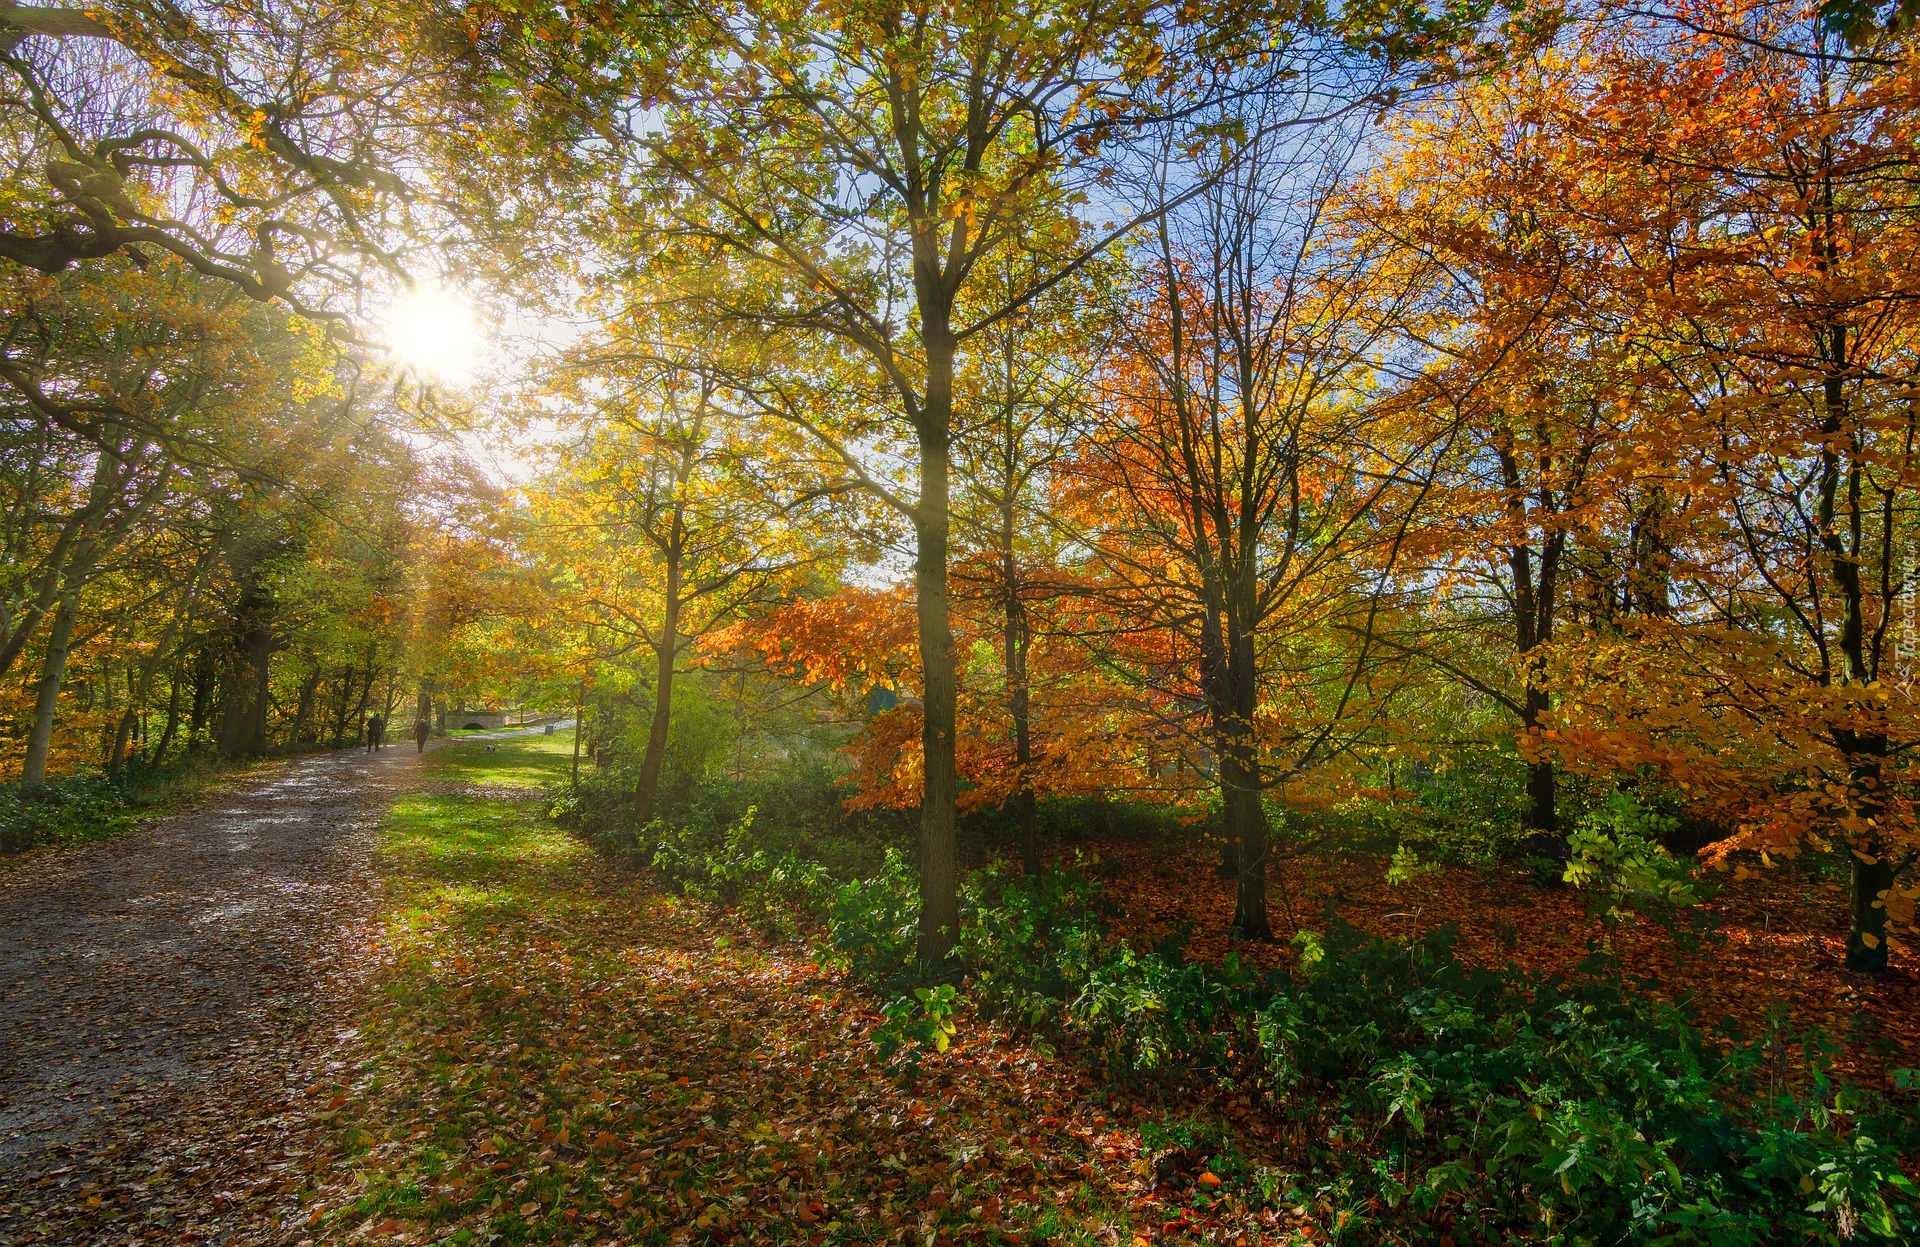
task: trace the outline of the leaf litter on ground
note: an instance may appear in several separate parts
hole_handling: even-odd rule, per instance
[[[385,862],[394,906],[383,944],[391,963],[358,1026],[352,1078],[337,1085],[338,1129],[304,1212],[316,1243],[348,1235],[444,1241],[900,1241],[904,1242],[1103,1241],[1147,1223],[1162,1226],[1132,1106],[1118,1107],[1074,1068],[986,1028],[927,1062],[910,1088],[873,1058],[874,1001],[818,966],[801,947],[763,943],[707,906],[664,893],[650,877],[613,865],[527,808],[453,794],[404,799],[389,824]]]

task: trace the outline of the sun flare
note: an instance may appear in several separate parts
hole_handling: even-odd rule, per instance
[[[474,377],[482,334],[473,310],[458,297],[443,290],[423,287],[408,294],[397,304],[386,328],[386,345],[393,355],[428,381],[463,383]]]

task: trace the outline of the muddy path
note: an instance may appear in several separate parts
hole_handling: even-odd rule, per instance
[[[0,877],[0,1242],[63,1241],[62,1212],[117,1207],[128,1217],[115,1242],[137,1226],[165,1234],[180,1217],[165,1196],[169,1177],[182,1168],[219,1162],[198,1147],[213,1123],[261,1119],[298,1088],[328,1021],[353,995],[355,935],[379,902],[371,860],[374,825],[418,773],[415,749],[394,747],[372,756],[356,749],[299,759],[213,798],[197,810],[160,819],[117,839],[27,864]]]

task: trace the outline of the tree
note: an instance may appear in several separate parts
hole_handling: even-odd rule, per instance
[[[1810,5],[1713,6],[1685,24],[1650,20],[1595,35],[1593,68],[1607,104],[1576,130],[1584,158],[1614,176],[1597,227],[1615,240],[1608,280],[1629,299],[1618,333],[1661,370],[1669,426],[1679,434],[1674,493],[1693,513],[1673,544],[1674,613],[1716,640],[1671,654],[1693,690],[1770,744],[1775,782],[1731,781],[1748,797],[1718,855],[1744,847],[1793,852],[1803,839],[1840,845],[1852,870],[1847,966],[1871,972],[1886,968],[1890,910],[1911,917],[1912,894],[1898,885],[1920,850],[1907,784],[1920,731],[1914,703],[1895,683],[1901,603],[1914,588],[1915,430],[1910,391],[1920,291],[1905,260],[1914,245],[1915,199],[1901,174],[1920,139],[1910,106],[1910,38],[1892,33],[1858,54],[1818,22]],[[1658,618],[1645,632],[1650,644],[1679,638]]]
[[[1059,769],[1059,757],[1049,766],[1044,743],[1037,756],[1034,707],[1037,639],[1046,647],[1044,609],[1066,586],[1059,555],[1063,532],[1050,513],[1053,475],[1070,454],[1081,431],[1093,373],[1105,342],[1086,310],[1097,300],[1091,269],[1079,279],[1061,283],[979,334],[956,380],[957,408],[961,415],[955,438],[955,461],[961,496],[955,511],[957,604],[997,615],[998,647],[1012,766],[986,769],[983,758],[965,769],[972,783],[1001,789],[994,772],[1011,770],[1009,802],[1017,819],[1023,868],[1031,875],[1042,870],[1037,835],[1037,789],[1063,790],[1068,786],[1040,772]],[[1028,277],[1004,267],[1021,261],[1003,256],[981,275],[980,285],[1003,287],[987,301],[1004,305]],[[1087,773],[1098,769],[1092,758],[1082,757],[1075,764]],[[1056,251],[1027,240],[1021,251]],[[1068,739],[1056,732],[1053,746],[1057,751]],[[1058,728],[1061,714],[1045,716]]]
[[[653,654],[652,716],[633,798],[637,824],[644,827],[653,817],[673,717],[675,680],[687,654],[708,634],[789,590],[819,556],[797,524],[806,512],[784,510],[760,486],[750,462],[756,451],[751,423],[728,409],[728,394],[713,366],[684,344],[646,340],[634,324],[616,322],[606,340],[580,349],[560,374],[564,392],[574,405],[575,438],[563,448],[551,482],[533,494],[540,543],[564,613],[617,643],[607,658],[637,646]]]
[[[1608,327],[1603,246],[1570,206],[1588,173],[1555,126],[1541,122],[1542,101],[1558,100],[1579,72],[1567,59],[1549,55],[1516,66],[1494,80],[1453,89],[1441,103],[1412,110],[1397,127],[1398,150],[1377,175],[1364,216],[1391,245],[1419,258],[1432,278],[1402,323],[1417,360],[1389,400],[1397,419],[1450,433],[1451,448],[1408,572],[1441,599],[1441,610],[1403,616],[1404,628],[1382,636],[1382,645],[1484,695],[1510,715],[1527,759],[1527,848],[1536,857],[1564,862],[1567,852],[1556,800],[1555,761],[1544,737],[1551,727],[1550,655],[1574,594],[1575,563],[1600,552],[1601,535],[1615,531],[1621,505],[1648,475],[1646,458],[1634,455],[1640,376]]]
[[[1138,5],[930,6],[892,12],[834,4],[797,9],[719,9],[698,48],[664,89],[667,113],[658,129],[619,135],[639,193],[633,228],[663,246],[658,262],[677,267],[716,320],[744,320],[774,331],[825,334],[845,345],[890,395],[891,419],[905,428],[914,458],[914,489],[904,492],[880,481],[861,461],[858,430],[829,412],[785,409],[837,459],[846,479],[887,500],[913,527],[922,701],[921,961],[940,965],[959,932],[955,830],[957,689],[948,579],[955,363],[967,341],[1083,261],[1087,247],[1039,268],[1035,283],[992,306],[972,300],[974,272],[1036,213],[1066,201],[1139,82],[1160,68],[1162,52],[1147,9]],[[706,276],[717,254],[746,277],[725,285]]]
[[[0,98],[5,98],[11,162],[0,210],[0,261],[53,275],[116,257],[140,259],[163,255],[262,301],[279,300],[347,327],[332,297],[360,289],[364,263],[398,272],[394,227],[413,191],[401,175],[403,146],[452,47],[426,10],[315,1],[183,7],[137,0],[84,7],[0,3]]]
[[[958,688],[949,578],[956,371],[978,336],[1090,262],[1134,225],[1122,218],[1070,239],[1058,254],[1027,256],[1024,281],[992,288],[977,280],[989,257],[1020,244],[1032,220],[1072,218],[1078,206],[1114,202],[1108,143],[1191,112],[1195,98],[1271,88],[1293,104],[1269,119],[1289,126],[1358,106],[1367,93],[1314,76],[1331,51],[1254,13],[1178,14],[1151,4],[1073,4],[924,5],[896,11],[841,4],[717,10],[659,90],[661,109],[592,119],[635,193],[622,210],[661,272],[680,281],[705,319],[831,339],[863,376],[862,394],[884,402],[878,422],[800,403],[779,409],[817,441],[845,487],[869,490],[912,525],[922,682],[921,962],[939,965],[959,927],[955,844]],[[871,453],[874,438],[903,433],[913,481],[903,487]],[[1222,76],[1212,67],[1239,61],[1246,71]],[[1151,217],[1159,203],[1121,209]]]
[[[1103,419],[1082,453],[1074,507],[1107,581],[1105,592],[1139,632],[1174,634],[1176,662],[1135,666],[1147,689],[1204,707],[1204,737],[1218,775],[1227,839],[1237,849],[1235,931],[1245,938],[1268,939],[1266,789],[1299,777],[1337,752],[1343,724],[1366,703],[1361,684],[1371,655],[1363,550],[1386,535],[1385,568],[1393,566],[1397,494],[1417,491],[1425,445],[1391,446],[1366,396],[1401,292],[1376,269],[1380,253],[1363,238],[1342,237],[1334,208],[1358,148],[1358,131],[1336,129],[1294,139],[1261,128],[1243,147],[1225,143],[1203,158],[1221,163],[1196,175],[1206,188],[1186,211],[1161,217],[1143,248],[1137,300],[1121,314],[1121,344],[1106,379]],[[1297,648],[1298,641],[1351,619],[1353,603],[1362,603],[1361,644],[1309,679],[1307,670],[1330,657]],[[1286,685],[1324,687],[1332,702],[1294,705],[1290,724],[1275,721],[1276,692]]]
[[[1554,763],[1617,779],[1646,767],[1725,833],[1708,858],[1838,845],[1852,864],[1848,966],[1883,968],[1890,922],[1911,911],[1901,874],[1915,858],[1909,779],[1914,707],[1894,681],[1902,602],[1911,591],[1911,365],[1916,291],[1901,257],[1912,244],[1913,196],[1893,173],[1912,157],[1904,35],[1857,54],[1820,29],[1809,5],[1710,7],[1583,26],[1567,48],[1460,91],[1408,149],[1390,216],[1412,246],[1447,254],[1462,274],[1456,374],[1442,402],[1525,436],[1504,492],[1480,490],[1488,534],[1527,532],[1574,580],[1534,586],[1534,608],[1587,616],[1564,636],[1533,629],[1538,656],[1523,659],[1528,750],[1537,768]]]

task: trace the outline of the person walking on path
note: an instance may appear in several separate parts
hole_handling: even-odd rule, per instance
[[[372,752],[381,747],[385,723],[383,717],[377,714],[369,718],[367,726],[367,751]]]
[[[431,723],[426,717],[422,717],[417,720],[414,730],[414,736],[416,740],[418,752],[423,753],[425,745],[431,733]]]

